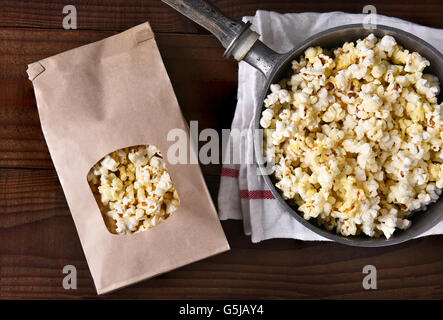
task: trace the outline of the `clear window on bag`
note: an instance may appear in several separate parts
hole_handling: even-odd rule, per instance
[[[101,212],[107,228],[112,234],[132,234],[148,230],[156,226],[175,212],[180,202],[179,197],[166,167],[162,155],[157,147],[153,145],[140,145],[117,150],[100,159],[88,172],[87,179]]]

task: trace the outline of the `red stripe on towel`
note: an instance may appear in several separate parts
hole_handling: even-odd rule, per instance
[[[239,170],[238,169],[226,168],[222,168],[221,175],[223,176],[235,178],[238,178],[239,174]]]
[[[240,198],[243,199],[275,199],[275,198],[271,192],[272,191],[266,190],[240,190]]]

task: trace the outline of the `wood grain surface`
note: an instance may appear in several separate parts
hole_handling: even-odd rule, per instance
[[[241,222],[231,221],[222,223],[232,250],[228,252],[190,265],[104,296],[97,297],[79,240],[41,131],[32,85],[25,73],[27,63],[101,39],[148,20],[156,33],[158,45],[185,117],[189,120],[199,120],[199,128],[229,128],[235,108],[237,82],[237,66],[233,61],[222,59],[223,49],[215,38],[159,1],[149,0],[72,1],[78,12],[78,30],[63,30],[61,26],[63,1],[20,1],[0,0],[0,299],[30,298],[37,299],[51,298],[128,298],[132,299],[231,298],[389,298],[394,299],[443,298],[443,236],[434,236],[416,240],[392,247],[367,249],[348,247],[334,243],[310,242],[276,239],[253,244],[248,236],[244,235]],[[256,9],[290,12],[315,11],[322,12],[338,10],[359,13],[367,1],[336,2],[323,0],[312,2],[290,0],[286,1],[219,0],[213,2],[225,13],[237,19],[244,15],[253,15]],[[394,16],[432,27],[442,28],[443,2],[434,1],[371,1],[379,13]],[[62,267],[69,264],[77,266],[79,280],[77,290],[64,290],[62,286]],[[378,290],[365,291],[362,286],[362,267],[368,264],[377,266]],[[219,165],[201,166],[212,197],[216,200],[220,170]]]
[[[159,0],[84,0],[70,1],[56,0],[34,1],[2,0],[0,12],[0,27],[23,27],[61,29],[61,15],[63,7],[68,4],[76,5],[78,15],[78,28],[85,30],[107,30],[120,31],[149,20],[155,32],[206,33],[203,28],[189,20],[184,18]],[[247,15],[253,16],[257,9],[275,11],[283,13],[292,12],[316,12],[343,11],[353,13],[361,13],[364,6],[373,5],[377,8],[377,13],[396,17],[433,27],[441,27],[442,23],[441,15],[443,4],[440,0],[375,0],[371,1],[363,0],[341,1],[322,0],[312,1],[282,0],[213,0],[212,3],[228,16],[237,19]]]

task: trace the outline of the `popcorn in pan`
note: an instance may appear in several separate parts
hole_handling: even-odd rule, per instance
[[[293,75],[271,86],[271,92],[265,100],[265,106],[260,123],[266,130],[264,143],[266,158],[275,161],[273,172],[284,199],[296,204],[306,220],[313,218],[330,230],[334,229],[344,236],[363,234],[372,237],[384,236],[389,239],[397,228],[404,229],[410,226],[409,216],[437,200],[443,187],[443,152],[441,148],[443,135],[440,114],[441,104],[436,103],[440,91],[438,77],[422,73],[430,63],[418,53],[405,50],[389,35],[379,40],[372,34],[365,38],[330,51],[317,47],[308,48],[300,59],[292,63]]]

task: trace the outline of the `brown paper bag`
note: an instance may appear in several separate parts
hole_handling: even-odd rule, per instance
[[[125,235],[113,235],[107,230],[100,211],[87,180],[87,173],[94,164],[106,155],[118,149],[138,145],[156,145],[165,156],[171,143],[167,141],[167,133],[174,128],[185,130],[189,139],[188,128],[183,118],[149,24],[145,23],[112,37],[44,59],[29,65],[27,74],[33,83],[43,132],[77,229],[98,294],[105,293],[160,274],[201,259],[229,250],[229,246],[222,229],[199,167],[195,164],[170,164],[164,156],[171,177],[180,198],[180,204],[176,212],[160,224],[149,230],[135,234]]]

